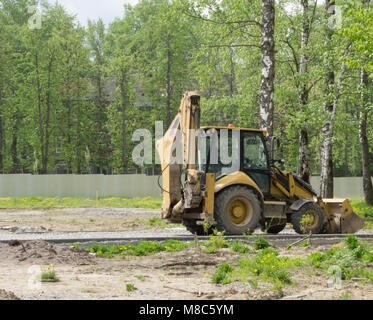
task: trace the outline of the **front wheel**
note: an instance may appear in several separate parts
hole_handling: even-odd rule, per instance
[[[215,210],[214,214],[217,225],[217,229],[220,231],[224,231],[228,234],[233,235],[241,235],[247,233],[252,234],[260,222],[261,214],[261,206],[260,201],[257,197],[254,192],[247,188],[242,186],[232,186],[234,187],[229,187],[218,194],[215,200]]]
[[[311,233],[314,234],[318,234],[322,232],[324,225],[324,217],[325,217],[323,209],[316,203],[310,202],[302,206],[299,210],[292,213],[291,220],[294,230],[299,234],[307,234]]]

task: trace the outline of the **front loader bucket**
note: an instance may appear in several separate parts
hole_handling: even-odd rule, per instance
[[[324,208],[325,214],[325,223],[324,232],[327,234],[353,234],[360,230],[364,227],[364,220],[354,213],[352,207],[347,199],[320,199],[320,206]]]

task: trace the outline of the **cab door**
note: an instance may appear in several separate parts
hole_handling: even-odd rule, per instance
[[[241,170],[252,178],[260,188],[264,195],[270,195],[270,170],[268,154],[263,134],[261,132],[241,131]]]

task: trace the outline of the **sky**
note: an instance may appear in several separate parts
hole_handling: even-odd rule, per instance
[[[48,0],[49,3],[53,4],[57,2],[63,6],[64,6],[67,11],[72,14],[76,14],[78,20],[82,25],[87,26],[87,20],[97,20],[100,18],[107,24],[114,20],[115,17],[121,17],[123,14],[123,8],[124,4],[128,4],[135,5],[139,0]]]

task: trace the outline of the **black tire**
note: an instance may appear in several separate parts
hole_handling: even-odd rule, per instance
[[[266,220],[264,221],[264,225],[262,225],[261,230],[270,234],[277,234],[284,230],[286,226],[287,222],[279,219],[269,219],[271,220]]]
[[[261,204],[255,193],[249,189],[243,186],[232,186],[224,190],[217,195],[215,199],[215,205],[214,216],[217,223],[216,227],[218,231],[224,231],[229,235],[241,235],[247,233],[252,234],[258,225],[261,218]]]
[[[315,203],[309,202],[302,206],[298,211],[294,211],[291,216],[291,222],[295,231],[299,234],[308,234],[312,231],[312,234],[319,234],[322,232],[324,225],[324,211],[319,205]],[[302,226],[302,220],[308,213],[314,220],[309,222],[312,224],[309,226]]]

